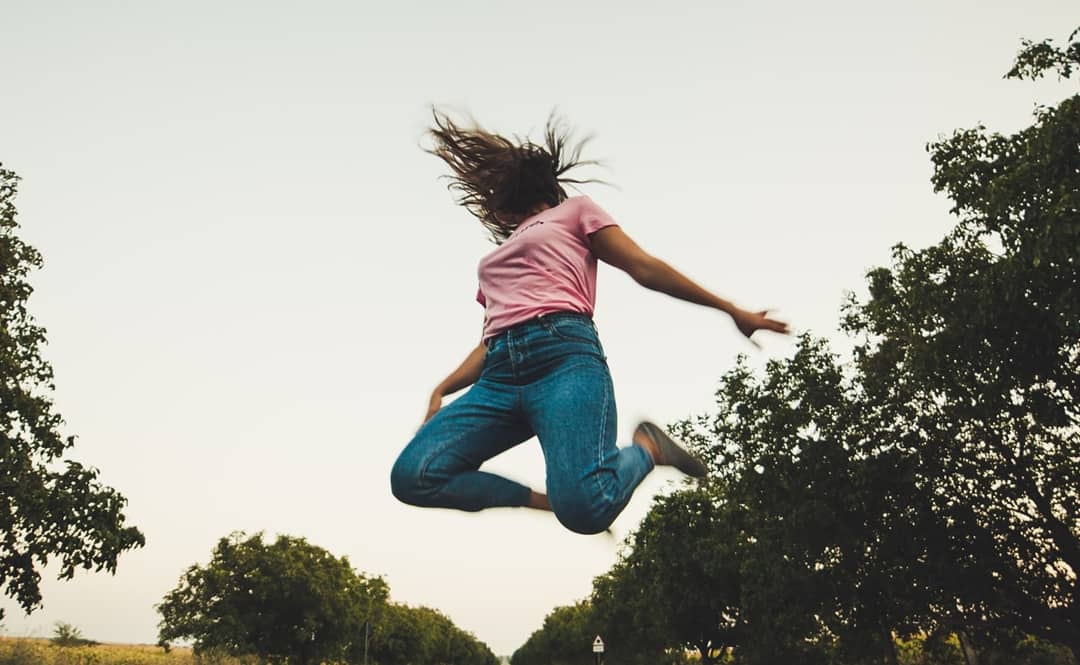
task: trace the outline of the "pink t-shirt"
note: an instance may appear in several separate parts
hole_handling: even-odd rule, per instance
[[[517,324],[544,314],[556,312],[575,312],[592,315],[595,304],[597,258],[591,253],[589,235],[616,222],[587,196],[576,196],[523,221],[505,242],[481,260],[478,267],[479,285],[477,299],[485,308],[483,339],[487,339]]]

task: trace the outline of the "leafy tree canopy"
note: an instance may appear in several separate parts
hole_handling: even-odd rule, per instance
[[[594,581],[593,607],[599,624],[603,626],[612,644],[613,658],[624,653],[696,650],[705,665],[713,662],[739,643],[743,624],[741,620],[740,576],[741,552],[746,545],[736,517],[725,500],[707,489],[691,489],[658,499],[629,542],[629,548],[610,572]]]
[[[556,608],[545,617],[542,627],[533,633],[527,641],[512,656],[510,665],[592,665],[595,661],[591,646],[595,637],[603,632],[601,625],[594,616],[592,605],[587,601],[582,601],[573,605]]]
[[[373,624],[374,632],[371,639],[371,662],[381,665],[409,665],[416,663],[467,665],[497,665],[498,659],[487,645],[477,640],[475,636],[457,627],[448,617],[434,609],[423,607],[415,607],[391,602]],[[363,662],[358,652],[353,658],[353,662]]]
[[[1055,107],[1038,107],[1033,125],[1009,137],[979,128],[957,132],[930,145],[934,187],[952,198],[959,225],[938,244],[920,251],[897,246],[892,267],[870,273],[870,298],[849,303],[844,327],[864,340],[855,357],[860,383],[875,411],[871,420],[875,432],[913,462],[916,484],[939,520],[948,525],[949,541],[967,543],[952,550],[965,567],[967,584],[952,589],[968,623],[1021,630],[1069,646],[1080,656],[1080,329],[1080,96],[1072,95]],[[1069,46],[1061,50],[1048,41],[1026,44],[1009,76],[1034,79],[1051,69],[1068,77],[1080,62],[1080,44],[1074,31]]]
[[[52,367],[40,354],[46,342],[45,330],[36,324],[26,305],[32,291],[27,276],[42,264],[42,256],[17,236],[15,199],[19,178],[0,164],[0,588],[28,613],[41,606],[39,569],[51,560],[59,564],[59,578],[70,579],[78,568],[114,572],[120,553],[144,545],[144,536],[134,527],[126,526],[123,511],[126,501],[118,492],[97,482],[98,471],[63,457],[74,444],[74,437],[61,435],[63,420],[48,396],[54,388]]]
[[[371,578],[355,572],[345,557],[339,558],[299,537],[279,536],[274,543],[265,543],[260,533],[247,538],[240,532],[219,541],[207,566],[192,565],[160,605],[159,641],[193,640],[196,652],[219,650],[233,655],[254,654],[270,662],[307,664],[328,661],[343,661],[362,644],[365,623],[385,604],[389,589],[381,578]]]

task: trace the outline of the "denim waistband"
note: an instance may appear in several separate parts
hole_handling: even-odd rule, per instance
[[[550,322],[569,319],[582,321],[593,325],[593,320],[590,315],[576,312],[561,311],[559,312],[546,313],[514,325],[509,328],[494,335],[485,340],[485,344],[489,350],[496,341],[509,335],[516,335],[534,329],[543,327],[546,322]]]

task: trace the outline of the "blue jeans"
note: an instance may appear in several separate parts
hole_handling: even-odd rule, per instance
[[[622,511],[637,485],[654,468],[650,456],[639,446],[616,447],[616,409],[611,378],[594,325],[588,317],[572,313],[556,313],[520,324],[489,340],[481,376],[465,394],[440,410],[422,427],[400,455],[391,472],[392,491],[399,500],[412,505],[475,511],[487,508],[526,506],[531,489],[505,478],[478,469],[486,460],[537,435],[545,458],[548,499],[558,520],[572,531],[587,534],[603,532]]]

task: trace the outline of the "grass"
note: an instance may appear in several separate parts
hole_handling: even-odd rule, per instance
[[[102,644],[83,646],[59,646],[46,639],[12,638],[0,638],[0,665],[241,665],[242,661],[233,658],[209,656],[195,657],[189,648],[173,648],[168,654],[160,647],[145,645],[122,645]]]

